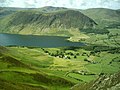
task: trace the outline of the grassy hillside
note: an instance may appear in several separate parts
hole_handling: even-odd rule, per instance
[[[58,76],[47,73],[45,73],[39,69],[37,68],[39,68],[38,64],[40,64],[39,62],[37,65],[37,61],[31,61],[32,59],[29,57],[25,57],[24,59],[24,54],[20,54],[20,52],[16,52],[14,49],[10,49],[12,50],[2,47],[0,47],[0,89],[11,90],[24,90],[28,89],[33,90],[57,90],[55,89],[59,90],[59,88],[63,88],[66,89],[74,85],[74,82],[72,82],[68,80]],[[16,55],[13,54],[16,53]],[[27,61],[27,62],[24,61],[28,60]],[[29,63],[31,62],[31,64]],[[20,56],[21,55],[23,56]]]
[[[100,89],[104,90],[108,90],[106,89],[111,90],[119,90],[120,88],[120,76],[119,78],[120,74],[120,73],[115,73],[117,74],[109,75],[102,75],[96,80],[89,83],[88,83],[81,85],[77,85],[74,87],[70,89],[73,90],[102,90]]]
[[[25,8],[18,8],[10,7],[12,8],[6,7],[0,7],[0,18],[10,14],[14,13],[18,11],[26,10],[30,10],[31,9]]]
[[[117,24],[115,25],[120,26],[120,11],[119,10],[115,10],[103,8],[91,8],[93,9],[81,10],[80,11],[91,18],[98,23],[99,28],[109,27],[109,26]]]

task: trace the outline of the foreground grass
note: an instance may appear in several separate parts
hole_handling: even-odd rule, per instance
[[[57,87],[57,90],[59,90],[59,88],[67,88],[73,86],[74,84],[74,83],[68,80],[61,77],[59,77],[55,75],[49,74],[42,71],[39,71],[41,70],[36,68],[39,68],[36,63],[34,65],[30,65],[31,62],[26,63],[26,59],[24,63],[24,60],[25,58],[21,60],[21,58],[15,57],[17,56],[22,55],[18,53],[17,52],[15,56],[13,55],[12,56],[14,49],[10,50],[10,48],[8,52],[1,52],[0,55],[1,56],[0,61],[1,66],[0,69],[0,79],[4,81],[6,85],[9,84],[8,86],[12,85],[11,88],[11,90],[14,88],[22,90],[22,89],[25,90],[26,88],[30,88],[34,90],[34,89],[37,90],[38,87],[38,90],[45,90],[47,89],[52,90],[56,90]],[[1,86],[0,88],[3,89],[1,88],[5,89],[6,88]],[[18,87],[22,86],[23,86],[23,88],[21,87],[21,89]],[[10,53],[11,51],[11,55]],[[68,89],[64,89],[66,90]],[[16,85],[13,85],[14,84]],[[6,87],[7,89],[7,86]]]
[[[119,67],[114,67],[119,63],[115,62],[110,65],[109,64],[114,58],[119,56],[119,54],[112,54],[105,52],[100,53],[99,56],[95,55],[97,56],[90,55],[88,58],[87,54],[91,53],[89,51],[81,50],[76,51],[68,50],[64,51],[67,53],[71,52],[76,55],[76,53],[79,53],[79,55],[77,55],[77,58],[74,58],[74,55],[70,56],[70,55],[65,55],[70,57],[70,59],[55,57],[50,55],[46,53],[40,48],[31,49],[27,48],[22,48],[12,47],[8,49],[10,49],[13,56],[14,57],[17,59],[19,59],[19,61],[26,64],[30,67],[34,67],[34,69],[36,69],[42,72],[46,73],[50,75],[56,75],[62,77],[63,77],[72,81],[75,83],[80,82],[75,79],[76,78],[71,78],[66,76],[66,73],[70,73],[70,74],[74,73],[74,74],[79,71],[82,71],[90,73],[97,75],[99,75],[101,73],[113,73],[118,71],[119,69]],[[48,48],[50,49],[44,49],[52,53],[56,53],[56,51],[60,51],[60,49]],[[85,61],[84,59],[88,59],[90,62]],[[82,53],[86,53],[86,55],[82,55]],[[11,70],[14,70],[16,68],[11,68]],[[28,71],[31,72],[36,73],[33,71]],[[87,81],[86,80],[83,79],[83,81]],[[93,79],[89,79],[88,81],[91,80]],[[22,71],[26,71],[28,70],[24,70]],[[16,53],[16,54],[13,53],[17,52]],[[24,57],[23,55],[24,53]]]

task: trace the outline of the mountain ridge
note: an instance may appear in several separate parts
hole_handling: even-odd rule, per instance
[[[101,29],[112,27],[117,28],[119,28],[120,24],[120,11],[118,10],[114,10],[106,8],[94,8],[83,10],[66,8],[62,7],[58,7],[46,6],[48,7],[36,8],[8,8],[6,7],[1,9],[4,9],[0,11],[0,12],[2,16],[0,18],[0,28],[1,28],[0,32],[5,33],[11,33],[30,34],[38,34],[51,32],[55,31],[64,31],[72,29],[72,30],[77,29],[77,30],[84,29],[92,29],[96,28]]]
[[[28,10],[18,11],[7,16],[3,18],[2,17],[0,24],[1,24],[0,28],[1,26],[1,31],[7,30],[9,32],[13,32],[13,31],[15,29],[17,30],[15,31],[14,32],[24,31],[24,29],[28,29],[33,33],[37,31],[38,30],[39,32],[54,28],[56,28],[56,30],[75,28],[76,29],[91,28],[96,27],[94,26],[98,24],[93,20],[87,16],[86,16],[80,12],[79,11],[71,10],[67,9],[69,10],[64,9],[66,10],[62,10],[55,12],[46,12],[48,13],[41,12],[38,10]]]

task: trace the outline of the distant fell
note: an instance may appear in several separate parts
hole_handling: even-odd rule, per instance
[[[83,13],[97,22],[100,29],[101,28],[108,27],[114,24],[114,25],[117,24],[115,25],[120,25],[120,10],[115,10],[104,8],[90,8],[92,9],[83,10],[79,10]]]
[[[97,24],[94,20],[85,15],[80,12],[75,10],[71,10],[63,8],[56,8],[50,7],[46,7],[39,10],[39,9],[22,10],[16,12],[5,16],[6,17],[1,18],[0,23],[0,28],[1,28],[0,32],[9,32],[14,33],[25,32],[29,30],[30,33],[35,33],[46,32],[53,29],[59,30],[58,31],[62,29],[62,30],[74,28],[75,29],[94,28]],[[43,12],[43,9],[48,11]]]

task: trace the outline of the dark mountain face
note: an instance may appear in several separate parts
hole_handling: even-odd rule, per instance
[[[15,14],[12,16],[10,16],[14,18],[9,22],[11,22],[10,25],[17,25],[22,24],[26,25],[27,24],[31,24],[35,23],[41,25],[41,27],[43,26],[45,28],[53,27],[58,28],[58,27],[69,28],[73,27],[74,28],[84,28],[85,26],[89,28],[91,28],[96,24],[93,20],[88,17],[77,11],[70,10],[66,10],[68,11],[64,11],[55,13],[43,13],[39,14],[30,12],[19,12]]]
[[[62,8],[55,8],[55,10],[52,6],[52,8],[50,7],[46,7],[48,8],[44,8],[45,9],[49,11],[45,12],[42,12],[38,9],[34,10],[36,9],[24,10],[16,11],[16,12],[6,16],[0,20],[0,22],[1,26],[0,24],[1,31],[7,30],[9,33],[14,27],[19,34],[19,31],[21,31],[25,29],[29,29],[31,32],[35,31],[39,29],[40,32],[47,28],[48,29],[53,28],[57,28],[57,30],[62,29],[67,29],[76,28],[74,29],[92,28],[96,25],[95,21],[81,13],[81,12],[73,10],[70,10]],[[48,10],[52,11],[54,12],[47,12],[50,11]],[[42,7],[42,11],[43,9]],[[29,27],[30,25],[30,29]]]

